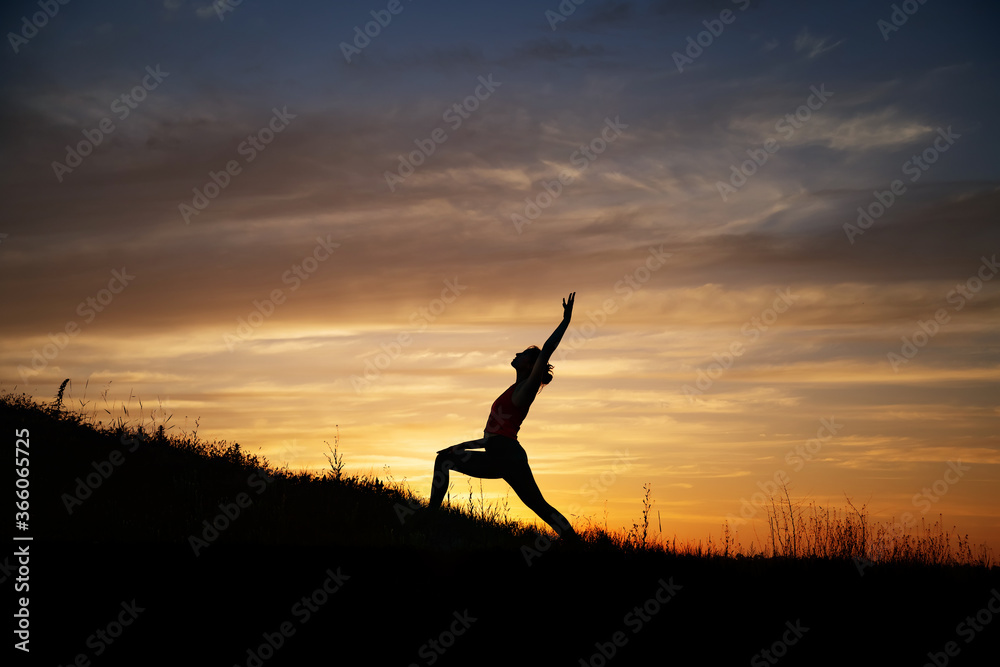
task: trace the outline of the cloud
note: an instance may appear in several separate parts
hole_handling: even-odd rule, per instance
[[[831,104],[814,111],[807,108],[796,117],[796,111],[805,105],[807,95],[802,94],[788,102],[788,113],[781,116],[748,115],[734,117],[730,122],[729,129],[744,136],[747,142],[762,143],[768,139],[773,139],[783,146],[808,145],[820,145],[842,151],[866,151],[876,149],[889,149],[914,144],[933,135],[936,129],[918,118],[907,118],[904,112],[891,106],[876,110],[851,112],[849,106]],[[831,100],[837,98],[834,90]]]
[[[794,42],[795,52],[805,52],[807,58],[812,59],[835,48],[844,42],[844,40],[840,40],[830,44],[830,37],[821,38],[810,34],[807,28],[803,28],[796,37]]]
[[[848,119],[821,119],[816,123],[810,123],[791,140],[795,143],[813,143],[824,144],[834,149],[857,151],[909,145],[925,139],[934,133],[934,129],[920,121],[901,118],[898,110],[889,108],[876,112],[857,115]]]
[[[574,45],[568,39],[544,37],[523,43],[515,52],[516,56],[525,57],[547,61],[565,60],[577,58],[587,58],[608,55],[608,50],[601,44],[587,45]]]
[[[636,8],[634,3],[617,0],[610,0],[595,5],[591,8],[591,12],[586,18],[585,23],[590,26],[601,28],[605,28],[630,19],[635,15]]]

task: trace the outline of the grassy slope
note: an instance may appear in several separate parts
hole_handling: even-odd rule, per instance
[[[648,664],[698,657],[710,664],[746,664],[798,620],[809,629],[779,664],[887,664],[921,664],[952,640],[961,650],[953,664],[978,664],[1000,638],[1000,615],[967,643],[955,626],[984,607],[1000,581],[997,568],[889,565],[869,567],[861,577],[853,560],[705,558],[623,548],[603,538],[575,547],[545,544],[528,566],[523,552],[539,538],[532,529],[499,521],[482,521],[453,511],[432,518],[421,512],[398,517],[415,499],[374,479],[319,479],[261,468],[265,463],[231,445],[142,436],[128,429],[97,431],[75,416],[8,395],[0,403],[0,425],[12,447],[14,428],[30,430],[33,649],[51,653],[52,664],[68,664],[81,652],[99,665],[178,655],[198,664],[248,665],[248,653],[284,623],[294,632],[265,664],[339,664],[346,651],[368,651],[371,664],[530,664],[602,664],[591,656],[621,632],[611,664]],[[65,496],[117,450],[123,462],[70,513],[66,510]],[[110,645],[89,637],[116,617],[123,603],[134,599],[146,610]],[[243,494],[245,506],[220,536],[194,550],[189,539]],[[441,654],[426,643],[441,636],[465,610],[477,620]],[[317,594],[312,611],[300,601],[323,586],[330,572],[348,576],[335,594]],[[662,580],[683,586],[668,604],[652,603]]]

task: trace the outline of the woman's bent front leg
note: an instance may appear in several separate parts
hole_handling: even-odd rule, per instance
[[[449,473],[451,469],[473,477],[493,479],[500,478],[503,474],[491,461],[485,452],[481,451],[447,449],[438,454],[435,461],[429,505],[430,510],[440,507],[449,485]]]

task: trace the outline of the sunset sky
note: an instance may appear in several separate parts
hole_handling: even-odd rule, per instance
[[[92,412],[131,401],[130,417],[163,420],[205,438],[229,439],[294,469],[329,467],[323,453],[338,433],[348,472],[390,474],[427,497],[435,450],[481,436],[492,400],[514,381],[513,354],[545,340],[561,319],[561,298],[577,292],[574,323],[554,358],[555,379],[536,400],[519,434],[546,499],[577,521],[625,528],[640,519],[646,482],[665,535],[683,540],[716,537],[727,517],[762,518],[752,499],[784,478],[793,501],[866,506],[878,521],[943,521],[976,541],[1000,547],[1000,278],[1000,158],[997,10],[986,2],[824,3],[689,0],[674,2],[262,2],[68,2],[46,17],[42,1],[4,6],[1,155],[5,214],[0,222],[0,272],[5,300],[0,357],[1,387],[50,400],[64,378],[72,379],[71,403]],[[737,527],[745,545],[765,528],[753,520]],[[469,478],[455,474],[452,496],[466,497]],[[484,492],[503,499],[507,485],[488,480]],[[534,518],[511,493],[512,515]]]

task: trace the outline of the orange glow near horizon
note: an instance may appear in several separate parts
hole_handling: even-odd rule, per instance
[[[574,324],[554,358],[555,380],[540,393],[520,434],[542,493],[580,528],[593,525],[624,531],[641,522],[644,485],[651,484],[650,535],[680,542],[718,541],[727,519],[741,545],[761,547],[767,535],[765,496],[785,479],[793,503],[841,509],[865,505],[873,521],[890,523],[910,512],[910,531],[938,521],[979,543],[999,544],[998,486],[990,481],[1000,457],[992,447],[997,408],[939,401],[868,404],[867,395],[896,381],[884,368],[845,359],[772,364],[767,357],[818,330],[816,304],[800,303],[754,340],[739,331],[746,318],[707,327],[617,325],[612,316],[593,330],[581,327],[610,294],[579,295]],[[221,335],[192,335],[185,342],[156,340],[163,361],[148,353],[142,365],[134,362],[141,344],[124,339],[85,350],[96,358],[134,360],[94,373],[87,379],[74,378],[66,403],[98,415],[131,399],[130,418],[172,426],[175,433],[197,430],[200,439],[234,441],[278,466],[321,473],[329,467],[324,455],[337,436],[348,474],[367,474],[404,483],[421,497],[428,497],[434,453],[447,445],[480,437],[491,402],[514,378],[508,359],[527,344],[542,342],[558,317],[548,323],[511,328],[450,320],[420,330],[390,360],[398,335],[388,323],[375,330],[342,326],[263,327],[215,366]],[[539,524],[502,480],[479,480],[452,472],[451,503],[467,506],[471,489],[475,502],[507,503],[510,517]],[[953,383],[996,384],[1000,368],[924,368],[908,369],[907,385],[926,386]],[[737,339],[746,343],[744,351],[696,398],[683,389],[697,386],[698,369],[709,369]],[[683,297],[660,291],[653,303],[684,310]],[[387,350],[384,369],[365,377],[365,361]],[[240,379],[225,377],[230,355],[239,357]],[[202,359],[203,366],[176,367],[169,360],[180,357]],[[968,467],[958,479],[947,472],[950,460]],[[30,392],[45,400],[59,382]],[[623,307],[616,315],[633,322],[636,314]],[[471,298],[452,307],[478,310]],[[176,392],[176,388],[202,386],[201,392]],[[49,377],[61,377],[64,369],[55,366]],[[841,326],[841,337],[859,333]],[[745,305],[760,295],[744,295]],[[808,397],[818,391],[827,401]]]

